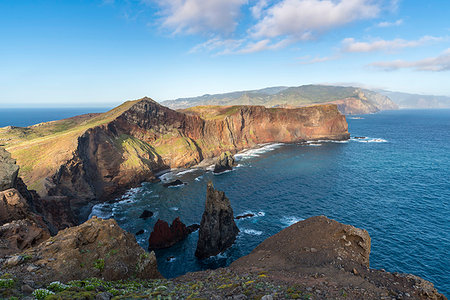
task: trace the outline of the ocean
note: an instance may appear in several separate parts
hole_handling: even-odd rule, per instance
[[[97,113],[106,112],[109,108],[103,108],[82,107],[78,108],[0,108],[0,127],[11,126],[24,127],[36,124],[43,122],[58,120],[75,116],[88,113]]]
[[[224,191],[231,202],[235,216],[251,212],[255,217],[236,221],[240,232],[234,245],[224,253],[203,261],[196,260],[194,254],[199,232],[193,233],[185,240],[168,249],[156,251],[160,272],[167,277],[174,277],[188,272],[226,266],[238,258],[249,253],[263,240],[295,222],[317,215],[324,215],[343,223],[366,229],[372,238],[371,267],[392,272],[412,273],[433,282],[440,292],[450,296],[450,110],[399,110],[347,118],[352,139],[345,142],[323,142],[306,144],[269,144],[237,155],[238,167],[232,171],[218,175],[199,169],[177,170],[161,175],[162,182],[179,179],[187,184],[179,187],[164,188],[161,183],[145,183],[139,188],[132,189],[117,201],[96,205],[91,213],[100,217],[116,219],[122,228],[133,233],[143,229],[145,233],[136,237],[140,245],[147,249],[149,235],[158,218],[171,222],[178,215],[186,225],[200,222],[204,207],[207,181],[212,180],[216,188]],[[144,209],[154,212],[154,216],[146,221],[138,218]]]

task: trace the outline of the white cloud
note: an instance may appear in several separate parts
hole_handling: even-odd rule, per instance
[[[397,20],[393,22],[381,22],[376,25],[378,27],[384,28],[387,27],[399,26],[403,24],[403,20],[402,19],[398,19],[400,20]]]
[[[190,53],[196,53],[204,51],[211,52],[216,52],[216,54],[228,54],[234,52],[237,48],[241,47],[245,40],[227,39],[224,40],[216,37],[209,40],[196,46],[190,50]]]
[[[380,13],[380,6],[371,0],[342,0],[338,1],[324,0],[283,0],[264,11],[264,16],[250,31],[254,37],[261,38],[274,38],[282,36],[288,36],[300,40],[310,39],[314,34],[350,23],[357,20],[374,18]]]
[[[251,7],[250,9],[252,14],[254,18],[259,19],[262,15],[263,10],[268,6],[268,1],[266,0],[258,0],[257,4]]]
[[[425,36],[417,40],[410,40],[410,41],[402,39],[386,40],[381,39],[370,42],[361,42],[357,41],[353,38],[347,38],[342,41],[342,51],[347,52],[363,52],[386,51],[390,51],[397,50],[405,48],[417,47],[425,44],[429,42],[435,42],[443,40],[439,37]]]
[[[258,52],[266,50],[274,50],[283,48],[293,42],[288,39],[284,39],[277,42],[273,42],[269,39],[265,39],[257,41],[249,41],[245,39],[221,39],[216,37],[196,46],[190,50],[190,53],[195,53],[203,51],[214,53],[214,55],[239,54],[245,54]]]
[[[276,42],[273,43],[270,39],[265,39],[258,41],[249,43],[242,48],[235,52],[236,53],[244,54],[257,52],[265,50],[274,50],[283,48],[287,46],[292,43],[292,40],[288,39],[284,39],[280,41]]]
[[[450,48],[449,48],[443,52],[439,55],[435,57],[431,57],[420,60],[413,61],[399,60],[392,61],[386,62],[377,62],[370,64],[370,66],[389,71],[401,69],[412,69],[420,71],[450,71]]]
[[[327,56],[323,57],[315,56],[317,57],[312,57],[308,55],[309,56],[306,56],[298,58],[300,60],[300,64],[304,64],[305,65],[310,64],[321,63],[323,62],[335,60],[339,58],[338,56]]]
[[[241,6],[247,3],[247,0],[160,0],[156,0],[159,5],[163,8],[162,14],[164,18],[163,21],[163,26],[172,30],[176,33],[187,33],[191,34],[198,33],[232,33],[237,25],[237,20],[240,14]]]

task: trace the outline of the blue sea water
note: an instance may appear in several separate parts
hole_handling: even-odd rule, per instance
[[[117,202],[97,205],[92,213],[105,217],[114,217],[124,229],[134,233],[143,228],[146,233],[137,237],[138,242],[145,248],[152,228],[158,218],[171,222],[178,215],[186,225],[200,222],[204,207],[207,180],[212,180],[216,188],[225,191],[230,200],[236,215],[252,212],[256,217],[237,221],[240,233],[235,244],[224,253],[204,261],[197,260],[194,255],[198,232],[192,234],[184,241],[169,249],[156,251],[160,272],[167,277],[177,276],[187,272],[228,265],[237,258],[247,254],[266,238],[299,220],[318,215],[325,215],[338,221],[366,229],[372,237],[371,267],[394,272],[412,273],[427,279],[434,283],[441,292],[450,295],[450,110],[401,110],[361,116],[362,119],[348,118],[349,130],[353,136],[363,136],[367,139],[352,139],[345,143],[327,142],[305,145],[300,144],[268,145],[257,151],[251,151],[239,156],[239,167],[230,172],[218,175],[198,169],[173,171],[162,176],[162,182],[178,178],[188,184],[180,187],[164,188],[161,183],[145,183],[142,187],[131,190]],[[138,218],[145,208],[156,213],[153,217],[145,221]]]
[[[89,107],[85,108],[30,108],[26,109],[22,108],[0,108],[0,127],[11,126],[25,127],[43,122],[58,120],[67,118],[83,114],[90,113],[97,113],[104,112],[108,110],[107,108],[96,108]]]
[[[216,188],[225,191],[230,200],[236,215],[252,212],[256,217],[237,221],[240,232],[235,244],[224,253],[204,261],[197,260],[194,255],[198,232],[192,234],[184,241],[169,249],[156,251],[160,270],[165,277],[173,277],[192,271],[229,265],[234,260],[247,254],[266,238],[295,222],[316,215],[325,215],[338,221],[366,229],[372,237],[371,268],[382,268],[392,272],[412,273],[427,279],[434,283],[440,292],[450,296],[450,110],[399,110],[359,116],[363,119],[348,118],[349,130],[353,137],[363,136],[367,139],[352,139],[345,143],[324,142],[306,145],[299,144],[267,145],[258,150],[252,150],[238,156],[239,166],[230,172],[218,175],[199,169],[173,171],[162,176],[163,182],[178,178],[188,184],[180,187],[164,188],[161,183],[144,183],[142,187],[131,190],[118,201],[94,206],[93,214],[103,217],[114,217],[123,228],[133,233],[144,228],[145,233],[136,237],[139,243],[146,248],[149,235],[158,218],[171,222],[178,215],[185,224],[199,223],[203,212],[207,181],[212,180]],[[95,111],[91,109],[71,110],[43,110],[38,114],[31,110],[24,116],[24,110],[16,110],[14,114],[0,110],[0,127],[8,125],[23,126]],[[151,219],[143,220],[138,218],[145,208],[156,213]]]

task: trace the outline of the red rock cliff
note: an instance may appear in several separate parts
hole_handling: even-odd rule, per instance
[[[105,124],[91,128],[78,138],[78,146],[71,159],[62,165],[53,177],[47,181],[47,194],[52,195],[63,195],[72,198],[71,206],[80,214],[83,207],[93,199],[103,200],[125,189],[153,179],[156,172],[169,168],[194,166],[206,158],[216,157],[225,151],[236,152],[245,148],[254,147],[261,143],[280,142],[292,142],[317,139],[345,139],[349,138],[346,119],[337,109],[335,105],[321,105],[294,109],[268,108],[261,106],[201,107],[193,108],[183,111],[175,111],[163,106],[148,98],[137,102],[115,119]]]

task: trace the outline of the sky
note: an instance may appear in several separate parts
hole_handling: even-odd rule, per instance
[[[0,0],[0,107],[71,106],[111,106],[127,100],[148,96],[158,101],[177,98],[277,86],[299,86],[305,84],[330,84],[353,85],[414,93],[450,96],[450,1],[446,0],[223,0],[84,0],[73,1],[13,0]]]

